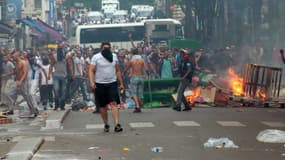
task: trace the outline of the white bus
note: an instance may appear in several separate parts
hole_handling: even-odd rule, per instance
[[[145,20],[141,22],[131,23],[109,24],[85,25],[81,25],[77,26],[76,31],[76,44],[79,44],[81,46],[88,46],[92,45],[94,47],[98,48],[102,42],[107,41],[111,43],[112,47],[129,49],[132,48],[132,44],[127,36],[131,33],[135,45],[141,43],[142,39],[146,36],[148,37],[148,42],[151,44],[156,45],[162,42],[166,42],[172,39],[182,38],[182,27],[180,22],[176,20],[170,19],[153,19],[151,20]]]
[[[86,46],[86,47],[91,45],[96,48],[100,47],[101,43],[107,41],[111,43],[112,47],[119,48],[123,48],[128,49],[132,48],[132,44],[129,39],[128,35],[131,33],[132,35],[133,40],[135,44],[140,43],[144,36],[145,32],[144,23],[121,23],[119,24],[108,24],[86,25],[81,25],[77,26],[76,31],[76,44],[78,44],[81,46]]]

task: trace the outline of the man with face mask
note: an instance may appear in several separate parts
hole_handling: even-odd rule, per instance
[[[108,114],[107,113],[108,107],[106,106],[110,105],[112,109],[112,113],[115,125],[114,130],[116,132],[120,132],[124,130],[119,123],[119,116],[118,111],[117,102],[119,98],[119,94],[117,89],[118,85],[117,81],[119,80],[120,86],[120,90],[123,91],[124,87],[117,56],[111,52],[111,44],[108,42],[103,42],[101,45],[101,52],[93,56],[89,68],[89,74],[90,86],[93,91],[94,89],[96,107],[100,109],[101,116],[105,125],[104,126],[104,131],[109,132]]]

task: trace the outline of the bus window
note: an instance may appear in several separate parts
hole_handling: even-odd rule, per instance
[[[81,29],[80,36],[80,43],[99,43],[105,41],[114,42],[118,42],[129,41],[128,34],[131,33],[134,41],[136,41],[141,40],[144,36],[145,31],[143,26],[138,26],[140,27],[124,27],[104,28],[99,28],[85,29]]]
[[[152,31],[159,32],[168,31],[168,29],[167,25],[155,25],[155,29]]]

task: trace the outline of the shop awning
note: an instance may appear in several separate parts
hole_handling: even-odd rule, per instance
[[[13,27],[5,23],[1,22],[0,23],[0,38],[4,39],[8,39],[12,37],[13,37],[14,34],[15,36],[16,31]]]
[[[7,34],[12,34],[14,32],[14,28],[11,26],[2,22],[0,22],[0,33],[4,34],[2,33]]]
[[[27,25],[28,25],[33,28],[34,28],[39,31],[43,33],[44,33],[47,31],[35,21],[30,18],[24,18],[26,19],[22,19],[22,22],[26,24]]]
[[[36,21],[41,27],[45,29],[45,30],[49,35],[49,40],[52,41],[60,41],[64,40],[63,35],[61,34],[52,27],[47,24],[39,19],[36,20]]]
[[[48,41],[52,42],[56,41],[60,41],[64,40],[63,35],[62,35],[53,28],[41,20],[40,19],[34,20],[30,18],[24,18],[26,19],[22,19],[22,22],[31,27],[32,33],[34,34],[30,34],[36,37],[37,37],[38,40],[43,41]]]

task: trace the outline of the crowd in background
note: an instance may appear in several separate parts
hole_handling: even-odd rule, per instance
[[[145,73],[145,79],[162,79],[167,78],[180,77],[181,61],[190,53],[195,54],[196,64],[196,70],[210,72],[210,73],[221,75],[225,73],[227,68],[232,67],[240,74],[243,70],[243,65],[249,63],[262,63],[262,58],[265,53],[261,46],[252,47],[248,46],[243,47],[229,46],[222,49],[200,49],[195,51],[188,48],[176,48],[170,49],[165,46],[157,47],[149,47],[145,46],[143,47],[139,45],[130,50],[122,49],[116,49],[112,48],[112,52],[117,54],[125,88],[128,92],[129,76],[129,72],[124,69],[135,54],[141,55],[148,66],[149,70],[149,74]],[[89,85],[88,78],[88,67],[94,54],[100,52],[100,48],[94,48],[91,46],[85,48],[78,46],[71,46],[63,43],[58,44],[58,49],[37,48],[39,49],[29,49],[18,51],[21,59],[26,62],[28,70],[27,78],[29,83],[29,94],[32,95],[32,100],[36,101],[39,106],[35,106],[36,109],[46,109],[49,107],[59,108],[64,110],[64,106],[59,106],[55,94],[55,88],[53,80],[47,74],[49,71],[52,54],[58,55],[60,51],[67,63],[66,87],[64,99],[65,99],[65,103],[71,103],[73,98],[74,99],[80,95],[84,101],[89,101],[93,99]],[[2,59],[2,68],[1,101],[3,105],[7,105],[10,97],[6,96],[10,89],[14,85],[15,75],[14,77],[16,63],[12,53],[15,52],[8,48],[1,47],[0,50]],[[272,52],[272,63],[281,65],[282,61],[280,57],[280,53]],[[126,100],[127,96],[124,93],[121,98],[123,104]],[[40,98],[38,98],[37,94],[38,90],[40,93]],[[9,108],[9,114],[13,109]]]

